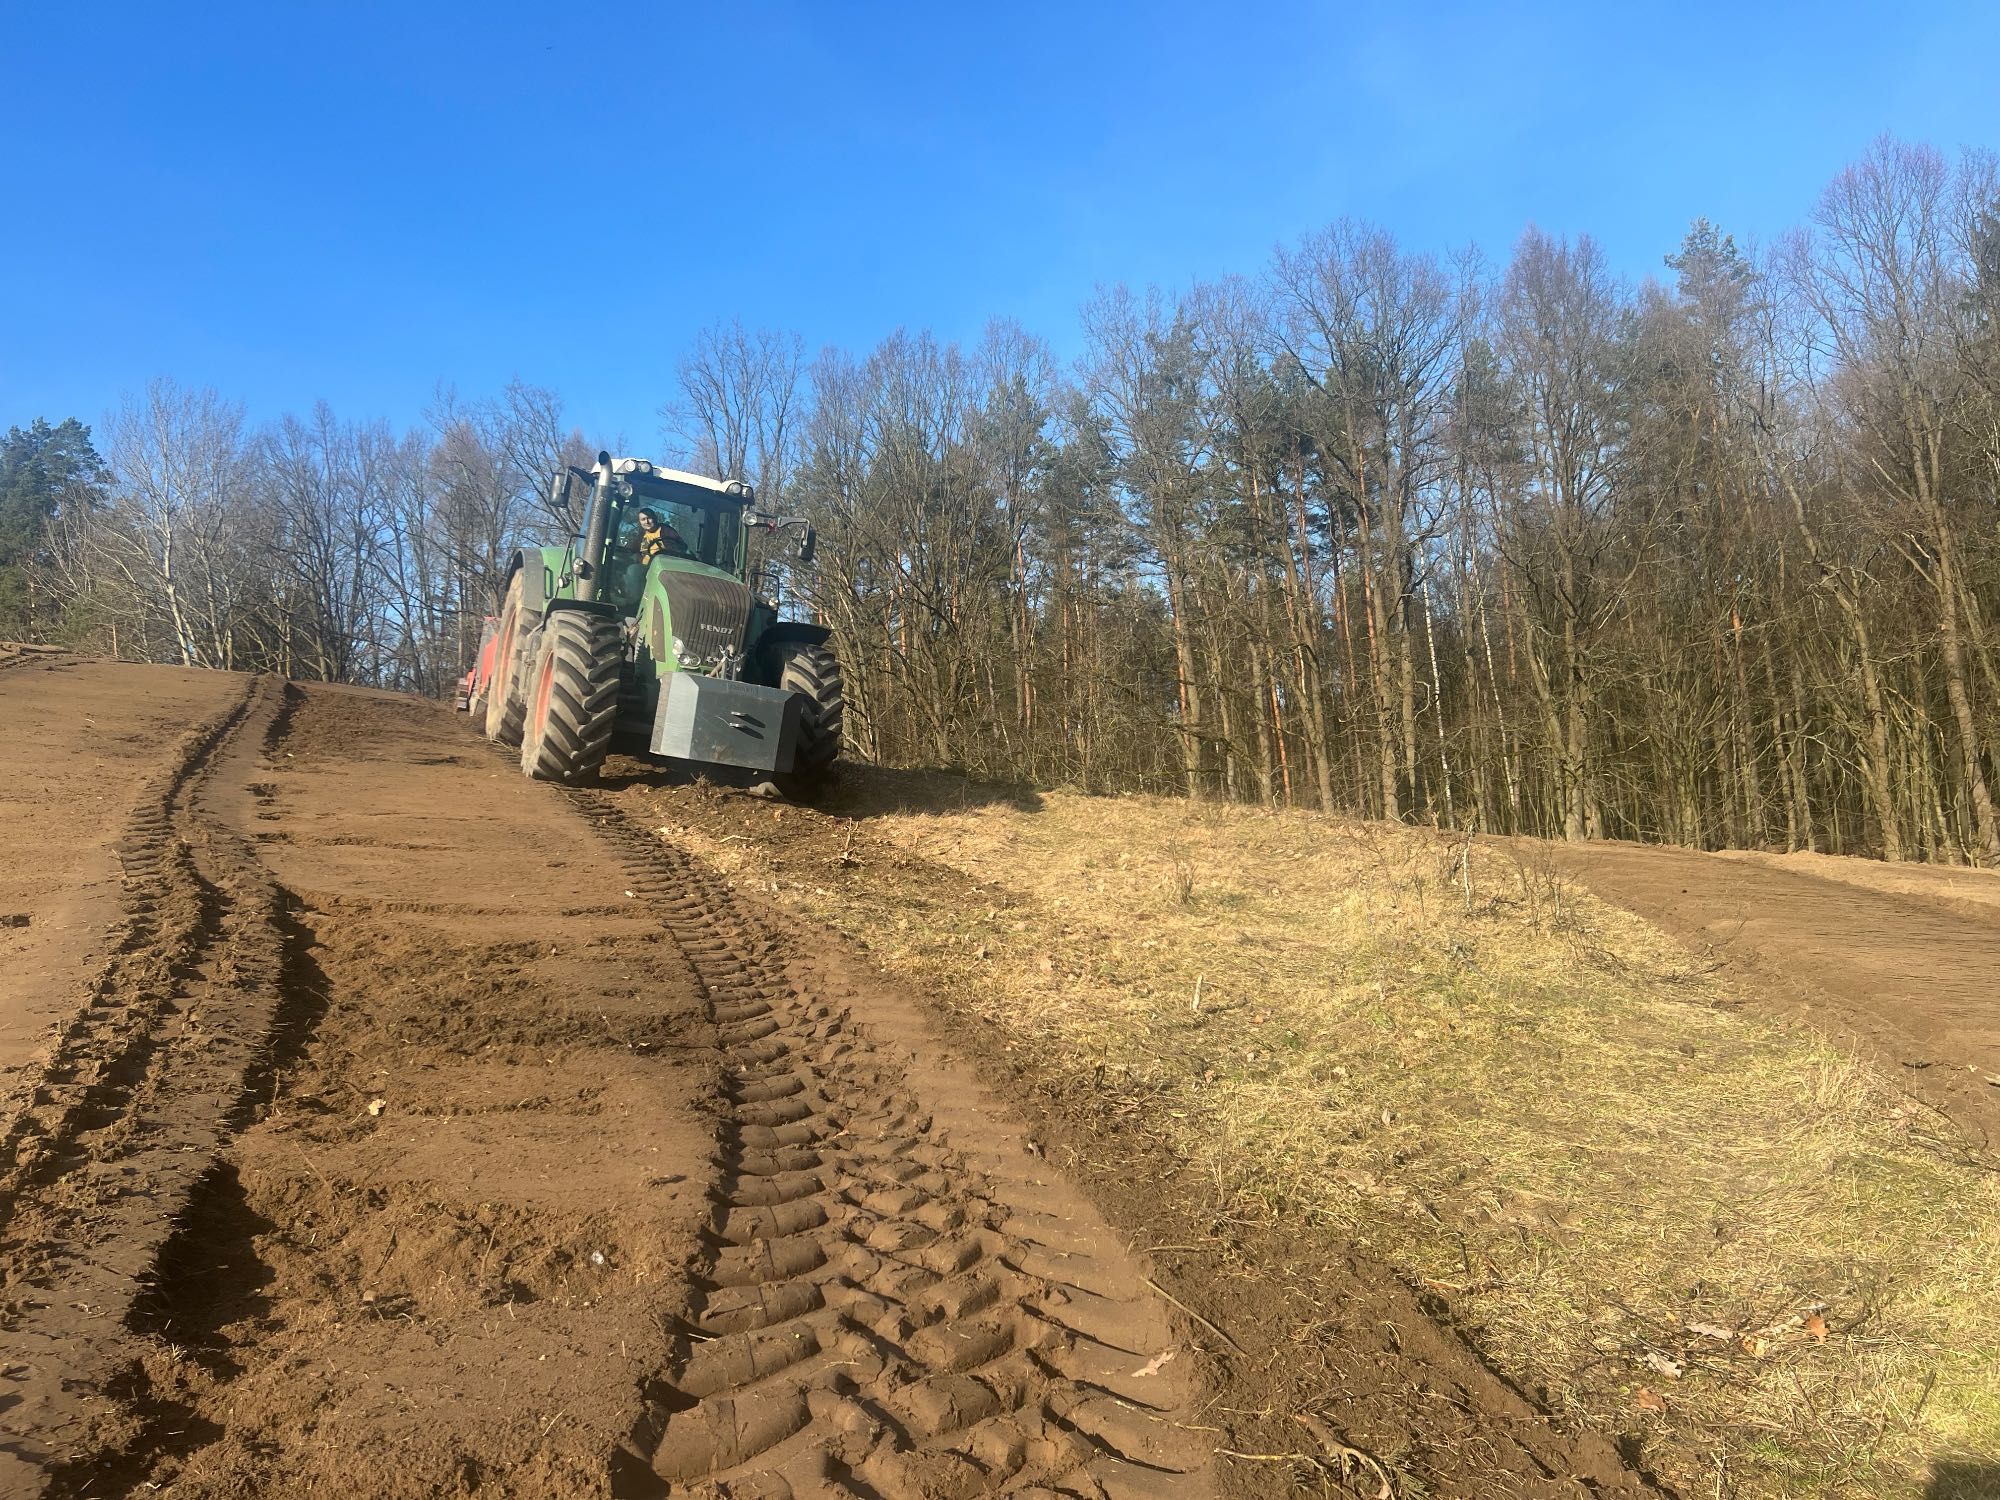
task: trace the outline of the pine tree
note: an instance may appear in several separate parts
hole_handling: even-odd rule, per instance
[[[53,626],[53,614],[37,584],[37,572],[47,564],[46,539],[49,522],[70,510],[94,508],[102,503],[109,475],[92,443],[89,427],[72,417],[54,426],[39,417],[25,430],[13,426],[0,441],[0,637],[35,638]]]

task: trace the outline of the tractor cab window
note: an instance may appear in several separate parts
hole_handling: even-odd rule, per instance
[[[644,583],[646,567],[654,558],[689,559],[729,572],[735,571],[741,539],[741,507],[735,504],[691,505],[672,500],[634,497],[623,502],[615,514],[609,558],[615,578],[614,588],[622,602],[635,606]]]
[[[726,502],[714,505],[690,506],[668,501],[665,509],[696,560],[725,571],[735,571],[741,531],[741,506]]]
[[[643,535],[639,513],[641,503],[629,501],[613,512],[609,542],[604,559],[605,591],[625,615],[636,612],[644,587],[651,548]]]

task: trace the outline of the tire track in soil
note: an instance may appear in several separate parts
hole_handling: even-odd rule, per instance
[[[632,823],[606,794],[569,793],[624,862],[632,896],[648,903],[695,968],[726,1059],[726,1094],[708,1258],[696,1273],[697,1312],[615,1471],[615,1492],[745,1500],[946,1500],[1003,1494],[1039,1500],[1193,1500],[1214,1494],[1212,1442],[1184,1424],[1198,1395],[1189,1346],[1105,1224],[993,1115],[968,1074],[893,1054],[845,1003],[862,997],[827,985],[799,950],[696,860]],[[922,1037],[922,1020],[885,1014],[889,1032]]]
[[[1014,1047],[1011,1034],[987,1009],[954,995],[936,1001],[932,1020],[957,1055],[976,1059],[1122,1233],[1193,1259],[1173,1261],[1169,1287],[1241,1341],[1208,1363],[1205,1423],[1221,1429],[1217,1441],[1242,1452],[1293,1456],[1290,1462],[1231,1463],[1218,1483],[1230,1496],[1374,1492],[1383,1481],[1349,1453],[1309,1457],[1298,1450],[1327,1444],[1316,1431],[1303,1443],[1300,1414],[1321,1418],[1336,1439],[1383,1461],[1398,1493],[1528,1497],[1657,1496],[1664,1492],[1628,1464],[1611,1437],[1557,1420],[1486,1362],[1474,1331],[1454,1325],[1448,1305],[1340,1237],[1294,1221],[1227,1215],[1205,1193],[1172,1190],[1184,1164],[1163,1143],[1146,1112],[1099,1090],[1064,1059]],[[616,795],[635,825],[707,841],[748,839],[751,854],[737,879],[807,887],[828,878],[828,867],[846,865],[843,892],[862,906],[993,904],[996,887],[867,829],[866,822],[824,811],[778,810],[696,782],[669,789],[654,778],[628,776]],[[835,970],[866,975],[871,996],[898,983],[875,979],[881,959],[830,933],[822,938]],[[902,796],[905,773],[873,771]],[[956,780],[945,803],[961,802]],[[822,932],[801,915],[799,928]]]
[[[603,1497],[611,1487],[610,1458],[641,1407],[640,1382],[661,1365],[706,1214],[713,1057],[690,969],[659,925],[617,897],[618,869],[561,799],[452,745],[452,720],[421,701],[314,685],[301,691],[281,749],[234,810],[294,906],[287,934],[297,972],[241,1130],[167,1242],[137,1328],[150,1337],[120,1397],[132,1437],[75,1463],[64,1494],[293,1495]]]
[[[143,789],[119,842],[122,916],[112,932],[112,950],[41,1065],[17,1083],[9,1099],[0,1180],[0,1324],[9,1352],[0,1373],[0,1491],[38,1494],[65,1457],[95,1447],[105,1423],[116,1423],[114,1387],[135,1356],[128,1323],[165,1240],[241,1120],[245,1089],[274,1024],[280,991],[282,896],[243,836],[205,808],[203,791],[220,765],[260,754],[281,731],[288,705],[278,679],[250,681],[230,709],[186,735],[170,762]]]

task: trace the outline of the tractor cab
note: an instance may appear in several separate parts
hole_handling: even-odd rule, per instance
[[[745,580],[745,511],[754,498],[750,487],[738,481],[723,483],[654,466],[643,460],[625,459],[617,461],[600,518],[597,504],[591,506],[584,535],[578,538],[575,556],[593,565],[579,570],[579,576],[598,575],[597,597],[629,617],[638,613],[650,572],[657,568]],[[593,557],[592,529],[602,524],[601,554]]]

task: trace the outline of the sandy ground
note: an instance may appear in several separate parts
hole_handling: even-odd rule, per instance
[[[440,708],[387,695],[57,660],[0,671],[1,775],[20,802],[5,832],[13,949],[0,1014],[13,1043],[0,1188],[0,1494],[512,1495],[1168,1497],[1225,1495],[1198,1326],[1147,1282],[1147,1268],[933,1032],[922,1010],[629,819],[617,796],[538,787]]]
[[[1715,857],[1750,863],[1884,892],[1918,897],[1925,902],[2000,921],[2000,870],[1961,865],[1891,864],[1879,860],[1801,852],[1786,854],[1758,851],[1722,851]]]
[[[6,775],[0,782],[0,819],[8,857],[0,861],[0,1079],[6,1079],[32,1059],[44,1031],[56,1020],[102,952],[97,940],[118,914],[120,868],[114,847],[163,748],[177,742],[190,724],[223,710],[238,688],[231,679],[212,673],[141,667],[93,666],[29,660],[0,672],[0,701],[8,705]]]
[[[2000,873],[1906,866],[1827,856],[1726,855],[1635,845],[1607,844],[1561,849],[1553,857],[1595,892],[1683,939],[1747,981],[1738,987],[1858,1045],[1899,1074],[1910,1091],[1934,1105],[1989,1148],[2000,1144]]]

